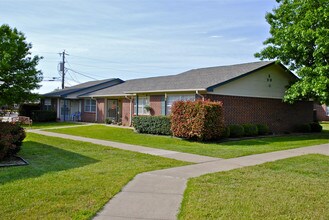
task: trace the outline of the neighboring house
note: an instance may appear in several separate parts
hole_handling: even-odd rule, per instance
[[[316,110],[316,119],[319,121],[329,121],[329,106],[317,104],[315,102],[314,107],[315,112]]]
[[[57,118],[62,121],[71,121],[76,120],[91,121],[95,121],[96,116],[96,100],[92,97],[85,99],[79,98],[79,95],[92,92],[112,86],[124,82],[120,79],[107,79],[105,80],[91,81],[74,86],[70,87],[60,90],[48,93],[43,95],[43,99],[41,100],[42,108],[45,110],[53,110],[57,112]]]
[[[282,65],[274,62],[264,61],[251,63],[196,69],[175,75],[148,78],[129,80],[119,84],[94,91],[78,96],[81,98],[88,99],[92,98],[96,99],[97,110],[94,118],[84,117],[88,121],[104,122],[105,118],[109,118],[122,124],[127,126],[131,125],[131,120],[134,115],[169,115],[173,102],[179,100],[184,100],[207,99],[223,102],[225,122],[228,124],[257,123],[266,124],[275,132],[291,131],[296,124],[308,123],[313,121],[313,102],[303,101],[292,105],[283,103],[282,99],[288,85],[292,82],[299,79]],[[148,107],[152,108],[148,112]]]

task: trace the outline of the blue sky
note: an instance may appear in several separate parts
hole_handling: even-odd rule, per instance
[[[0,24],[8,24],[25,33],[28,42],[32,42],[33,46],[32,53],[45,57],[37,67],[43,71],[45,79],[58,76],[57,66],[61,58],[58,53],[65,49],[68,54],[66,67],[70,68],[91,78],[69,71],[67,75],[67,86],[95,79],[115,78],[128,79],[175,74],[195,68],[224,65],[256,61],[253,54],[263,48],[262,42],[269,36],[269,27],[264,18],[266,13],[271,11],[276,5],[275,0],[127,0],[96,0],[92,1],[82,0],[0,0]],[[40,93],[48,92],[61,86],[61,81],[51,82],[43,81]]]

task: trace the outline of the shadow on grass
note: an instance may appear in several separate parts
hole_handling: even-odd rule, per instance
[[[292,142],[290,143],[301,141],[323,140],[328,140],[329,138],[329,131],[325,131],[321,133],[301,134],[295,134],[283,136],[265,137],[257,138],[256,136],[255,138],[238,141],[234,141],[222,142],[221,144],[226,146],[237,145],[243,146],[246,145],[246,146],[251,145],[260,145],[273,144],[281,142]]]
[[[30,165],[22,167],[8,167],[0,168],[0,185],[10,182],[22,179],[33,178],[49,173],[67,170],[84,166],[94,163],[98,162],[98,160],[88,157],[84,156],[80,154],[69,151],[64,150],[56,147],[31,141],[27,141],[23,143],[22,151],[18,154],[30,163]]]
[[[325,130],[320,133],[297,134],[284,135],[280,136],[274,136],[252,137],[233,140],[215,141],[202,141],[183,139],[185,141],[192,143],[196,143],[211,144],[215,145],[236,146],[249,146],[253,145],[254,146],[261,145],[263,146],[269,144],[273,144],[281,142],[291,142],[291,143],[299,141],[325,140],[329,140],[329,130]]]

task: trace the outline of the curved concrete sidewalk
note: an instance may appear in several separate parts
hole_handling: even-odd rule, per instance
[[[181,203],[188,178],[197,177],[201,175],[217,172],[230,170],[247,166],[252,166],[263,163],[307,154],[324,154],[329,156],[329,144],[274,152],[229,159],[209,162],[198,164],[143,173],[138,175],[129,183],[112,199],[109,202],[97,215],[94,219],[98,220],[105,219],[176,219]]]
[[[179,152],[168,150],[159,149],[147,147],[135,145],[127,144],[116,142],[97,139],[89,138],[78,136],[63,134],[57,133],[41,130],[28,130],[28,132],[33,133],[49,136],[56,137],[73,140],[87,142],[120,149],[132,151],[142,153],[159,156],[188,162],[199,163],[203,163],[205,162],[221,160],[221,158],[217,158],[211,157],[192,154]]]
[[[287,158],[309,154],[323,154],[329,156],[329,144],[286,150],[247,156],[229,159],[222,159],[189,154],[185,154],[173,151],[160,150],[138,146],[87,138],[41,131],[32,131],[30,132],[56,137],[60,137],[74,140],[83,141],[144,153],[177,159],[182,158],[182,160],[199,163],[191,165],[142,173],[138,175],[122,189],[122,191],[109,201],[94,219],[98,220],[107,219],[115,220],[134,219],[176,219],[181,203],[188,178],[197,177],[201,175],[217,172],[226,171],[247,166],[252,166],[264,163]]]

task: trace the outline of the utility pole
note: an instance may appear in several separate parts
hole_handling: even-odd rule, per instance
[[[65,50],[61,53],[60,54],[62,57],[62,63],[60,67],[60,69],[62,72],[62,89],[66,88],[65,87],[65,55],[70,55],[66,53],[65,54]]]

